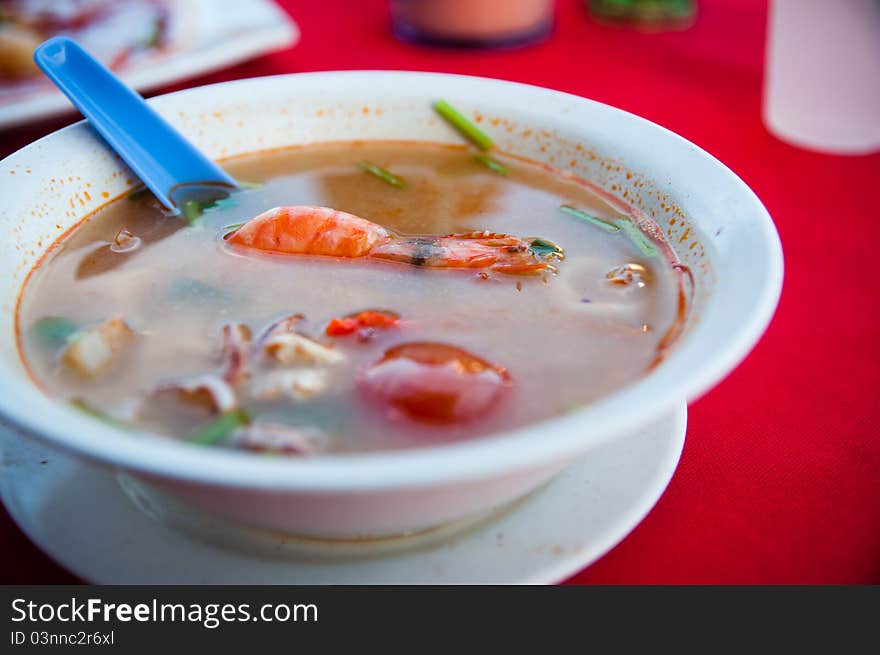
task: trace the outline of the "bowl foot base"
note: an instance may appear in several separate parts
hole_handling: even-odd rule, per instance
[[[390,535],[349,538],[328,538],[295,534],[246,525],[189,505],[125,473],[117,473],[116,478],[125,496],[148,517],[197,541],[253,556],[281,559],[318,560],[352,559],[383,556],[406,550],[429,546],[499,518],[516,507],[539,488],[501,506],[421,530]]]

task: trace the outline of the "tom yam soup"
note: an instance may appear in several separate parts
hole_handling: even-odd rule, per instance
[[[217,200],[184,202],[182,215],[170,215],[144,190],[101,208],[60,241],[33,272],[22,293],[18,316],[21,352],[34,378],[47,393],[126,429],[147,431],[200,444],[290,455],[418,447],[479,437],[546,419],[591,402],[645,375],[673,344],[684,319],[683,271],[651,222],[570,175],[502,153],[478,154],[466,147],[424,143],[362,142],[314,145],[254,155],[227,162],[227,171],[247,185]]]

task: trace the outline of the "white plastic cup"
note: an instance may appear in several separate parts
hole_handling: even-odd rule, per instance
[[[816,151],[837,154],[867,154],[880,151],[880,0],[771,0],[768,24],[763,113],[765,124],[774,135],[794,145]]]

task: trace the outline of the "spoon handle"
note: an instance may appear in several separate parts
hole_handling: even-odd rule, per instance
[[[174,191],[182,185],[218,184],[234,188],[238,186],[234,179],[198,150],[146,103],[138,93],[128,87],[114,74],[68,37],[58,36],[45,41],[35,50],[34,57],[36,63],[51,80],[83,114],[97,131],[146,185],[167,209],[178,211],[173,198]]]

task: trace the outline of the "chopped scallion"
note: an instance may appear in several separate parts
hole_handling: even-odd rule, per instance
[[[474,157],[474,159],[491,170],[501,175],[508,175],[508,170],[506,166],[482,153],[477,153]]]
[[[473,123],[457,110],[444,100],[439,100],[433,105],[436,112],[476,146],[482,150],[487,151],[494,147],[494,142]]]
[[[399,189],[404,189],[406,186],[406,182],[389,171],[367,161],[360,161],[357,165],[363,170],[368,173]]]
[[[217,209],[222,210],[237,206],[237,201],[235,196],[229,196],[227,197],[200,203],[201,209],[204,212],[211,209]]]
[[[569,205],[563,205],[559,208],[564,212],[579,219],[597,226],[607,231],[614,233],[618,232],[621,228],[617,225],[613,223],[590,215],[576,208]]]
[[[188,200],[183,203],[182,210],[182,214],[189,224],[193,224],[202,214],[204,211],[204,203],[194,200]]]
[[[189,441],[196,444],[205,445],[212,445],[224,440],[230,435],[239,427],[250,423],[251,419],[247,411],[239,409],[226,412],[213,422],[208,424],[197,430],[190,436]]]
[[[657,249],[653,242],[633,223],[627,220],[623,220],[618,223],[622,229],[633,243],[641,252],[645,257],[652,257],[657,255]]]

